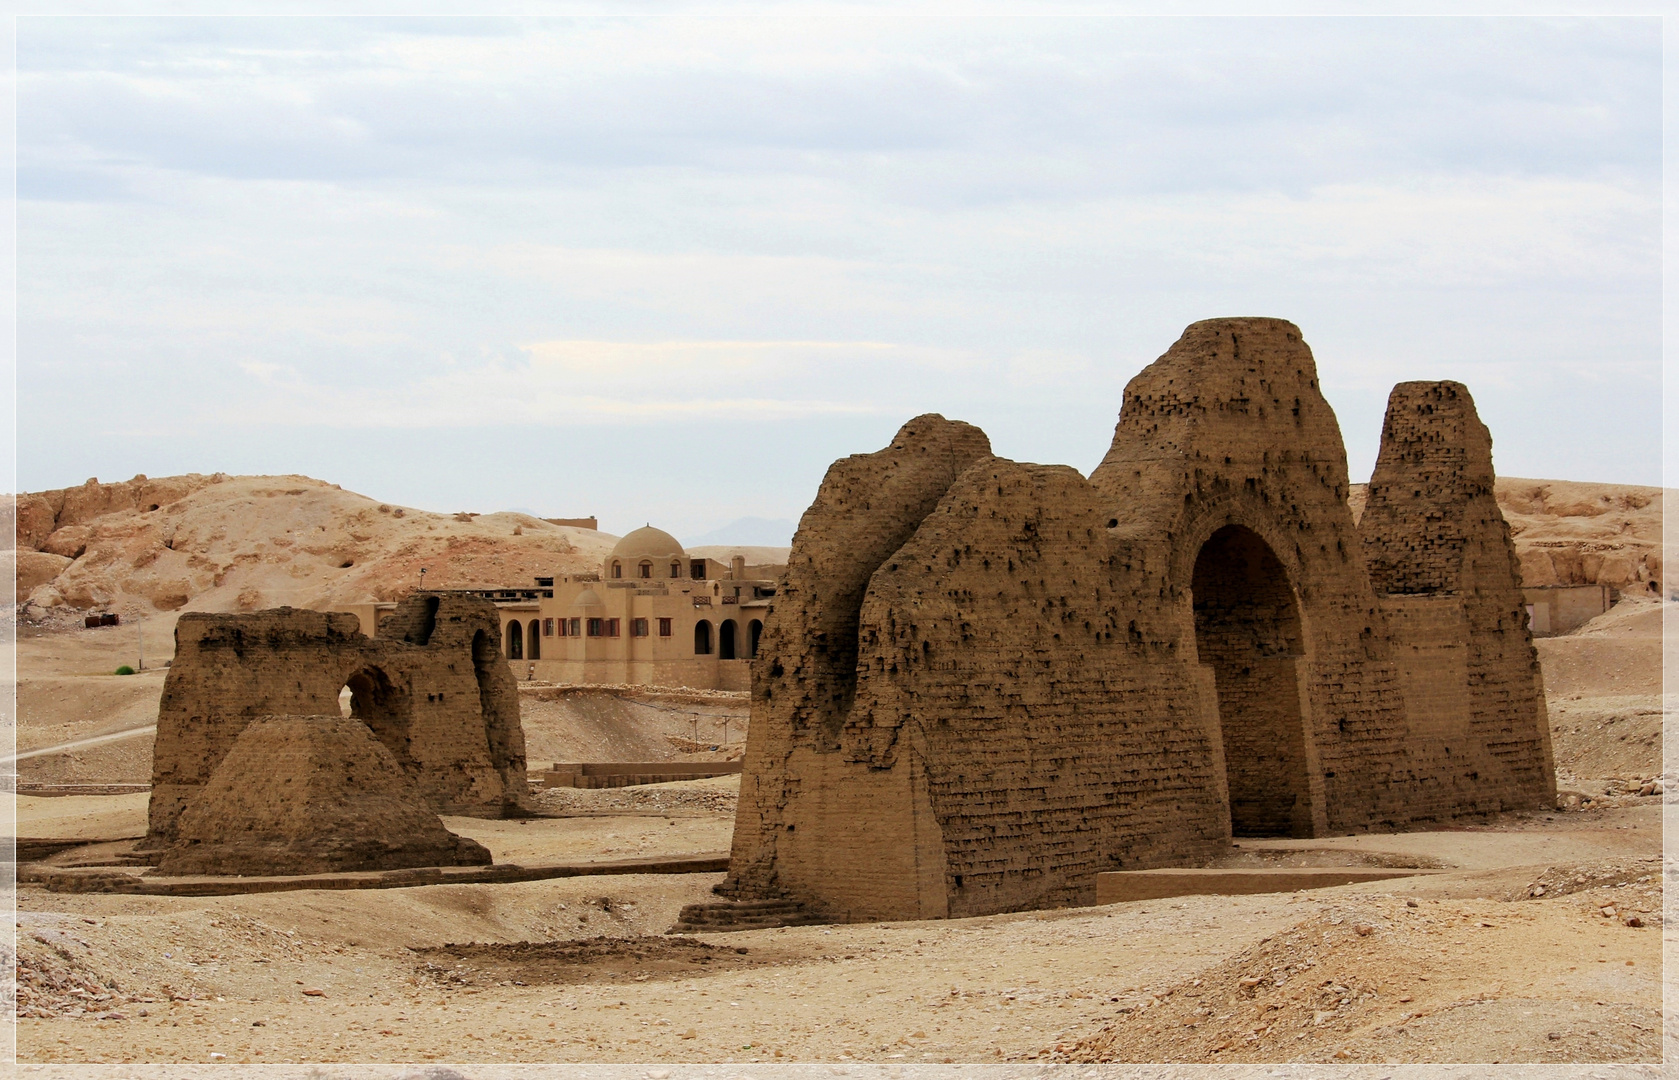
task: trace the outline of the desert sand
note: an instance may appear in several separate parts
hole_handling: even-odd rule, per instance
[[[1662,909],[1659,887],[1663,796],[1635,793],[1661,773],[1660,604],[1630,599],[1573,634],[1539,641],[1564,808],[1421,832],[1297,841],[1245,841],[1229,858],[1269,864],[1386,864],[1444,868],[1447,873],[1292,894],[1174,899],[948,921],[800,927],[687,937],[665,935],[683,904],[706,901],[721,874],[578,877],[526,883],[192,898],[53,893],[29,884],[18,888],[19,1062],[883,1062],[1199,1061],[1204,1062],[1660,1062]],[[727,850],[738,777],[603,791],[555,790],[537,796],[545,816],[522,822],[446,817],[446,826],[487,846],[498,861],[587,860]],[[134,626],[90,630],[48,618],[19,639],[19,748],[39,748],[143,728],[154,719],[163,673],[106,674],[135,655]],[[728,757],[746,707],[738,698],[529,688],[520,697],[532,761],[687,754],[692,735]],[[17,799],[19,836],[112,839],[144,831],[145,794]],[[17,762],[22,779],[93,784],[149,777],[149,736],[144,733]],[[251,562],[192,600],[232,606],[253,581],[298,581],[329,597],[332,566],[298,576]],[[144,624],[148,665],[167,660],[172,612],[151,612]],[[150,603],[141,579],[112,596]],[[369,556],[399,583],[407,563]],[[484,526],[443,518],[436,532]]]

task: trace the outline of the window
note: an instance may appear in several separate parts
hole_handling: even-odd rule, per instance
[[[637,618],[632,620],[632,636],[639,637],[645,637],[649,636],[649,631],[648,620],[645,618]]]
[[[639,577],[643,579],[650,579],[652,576],[652,564],[649,562],[641,562],[638,567],[639,573]]]
[[[681,566],[680,562],[672,562],[670,569],[670,577],[673,579],[677,579],[681,577]]]
[[[658,620],[659,628],[659,636],[668,638],[673,635],[672,618],[661,618]]]
[[[611,567],[611,578],[618,579],[622,577],[622,566],[619,562],[614,562]]]
[[[550,618],[543,619],[543,636],[555,636],[554,619]]]
[[[568,620],[564,618],[557,619],[557,636],[568,636]]]
[[[596,637],[603,636],[603,624],[606,620],[599,618],[587,618],[587,635],[591,637]]]
[[[569,618],[569,632],[570,636],[581,636],[581,618]]]
[[[705,580],[706,565],[705,560],[701,559],[691,560],[690,567],[690,575],[693,580]]]
[[[616,618],[606,619],[606,632],[604,636],[617,638],[620,634],[620,619]]]

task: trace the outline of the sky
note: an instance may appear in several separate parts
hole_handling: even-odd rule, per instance
[[[1451,378],[1467,383],[1492,434],[1500,474],[1657,485],[1661,478],[1661,27],[1658,19],[812,18],[29,18],[17,26],[18,488],[28,490],[180,472],[306,473],[384,501],[435,510],[595,516],[613,533],[653,521],[682,539],[746,517],[768,522],[735,542],[783,543],[834,458],[881,448],[906,419],[929,410],[980,425],[1003,457],[1093,469],[1108,446],[1126,383],[1199,318],[1267,314],[1300,325],[1340,421],[1355,482],[1372,469],[1387,392],[1399,380]]]

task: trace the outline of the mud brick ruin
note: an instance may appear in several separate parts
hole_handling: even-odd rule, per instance
[[[383,744],[432,812],[485,816],[517,814],[526,795],[525,752],[515,681],[499,650],[499,618],[495,605],[484,599],[440,593],[416,593],[403,600],[378,639],[362,635],[356,615],[281,608],[245,614],[185,614],[177,623],[175,657],[164,685],[154,752],[153,781],[146,849],[163,848],[176,840],[184,813],[201,794],[248,724],[258,716],[339,716],[341,689],[352,691],[351,714]],[[251,781],[278,785],[279,776]]]
[[[1491,440],[1465,388],[1455,383],[1406,383],[1394,389],[1362,526],[1349,511],[1346,450],[1299,329],[1279,319],[1229,319],[1197,323],[1128,386],[1110,451],[1093,474],[996,458],[981,430],[931,414],[909,421],[885,450],[835,462],[801,523],[754,669],[752,717],[730,873],[717,892],[742,901],[790,899],[834,920],[951,917],[1093,902],[1097,872],[1181,864],[1219,853],[1233,835],[1309,836],[1418,826],[1468,814],[1547,804],[1556,794],[1545,709],[1508,530],[1492,498]]]
[[[160,874],[301,874],[491,864],[491,854],[481,844],[448,832],[392,754],[360,720],[338,716],[269,716],[252,719],[176,823],[176,839],[156,864]]]

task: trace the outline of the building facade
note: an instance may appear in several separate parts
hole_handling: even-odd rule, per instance
[[[536,588],[482,592],[501,609],[501,650],[518,678],[567,683],[664,685],[739,690],[750,688],[750,660],[755,657],[779,567],[749,566],[738,556],[729,564],[689,555],[673,536],[649,525],[625,535],[594,573],[536,579]]]

